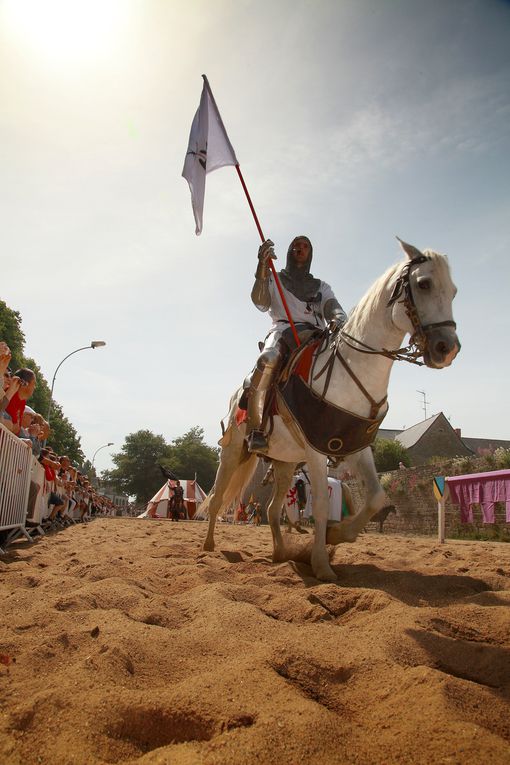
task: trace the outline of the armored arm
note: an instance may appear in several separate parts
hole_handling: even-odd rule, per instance
[[[259,310],[266,311],[270,308],[271,298],[269,288],[269,260],[275,258],[274,249],[274,243],[270,240],[266,240],[259,249],[258,254],[258,263],[255,275],[255,281],[252,289],[251,296],[252,301]]]
[[[335,298],[330,298],[326,303],[324,307],[324,317],[331,331],[333,332],[342,327],[347,322],[347,317],[341,306]]]

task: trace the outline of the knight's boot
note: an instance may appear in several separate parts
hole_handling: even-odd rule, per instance
[[[264,363],[267,359],[260,359],[252,376],[250,388],[248,395],[247,422],[247,433],[246,440],[249,453],[267,453],[268,449],[268,441],[262,429],[264,410],[267,394],[271,387],[274,377],[276,364]]]

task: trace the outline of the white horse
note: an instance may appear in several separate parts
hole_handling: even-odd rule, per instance
[[[460,349],[452,314],[452,302],[456,292],[445,256],[426,250],[423,254],[413,246],[400,242],[408,259],[391,267],[368,291],[332,343],[325,343],[315,354],[314,370],[327,369],[327,373],[313,375],[309,384],[314,392],[336,407],[372,421],[376,420],[374,432],[388,410],[386,396],[391,369],[396,359],[422,357],[427,366],[440,369],[450,365]],[[314,501],[315,534],[311,552],[311,565],[316,578],[332,582],[337,578],[330,565],[326,544],[354,541],[372,516],[389,502],[378,479],[370,446],[366,446],[344,458],[351,472],[356,475],[364,491],[364,506],[352,517],[328,526],[327,456],[310,445],[278,395],[279,413],[274,416],[268,455],[274,465],[274,491],[267,511],[273,538],[273,561],[284,560],[289,558],[280,528],[280,511],[297,463],[307,463]],[[203,550],[214,551],[214,531],[217,514],[242,494],[256,467],[258,456],[248,454],[244,441],[245,425],[236,425],[236,414],[242,393],[241,389],[232,396],[227,428],[220,442],[222,449],[215,484],[206,501],[209,514],[209,526]],[[408,332],[411,336],[410,345],[404,349],[399,348]]]

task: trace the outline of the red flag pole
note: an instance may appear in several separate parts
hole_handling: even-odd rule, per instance
[[[297,346],[301,344],[286,300],[275,268],[271,259],[269,259],[269,266],[275,282]],[[240,169],[238,161],[235,166],[237,172],[251,211],[262,242],[266,241],[265,240],[259,221],[246,185]],[[235,158],[235,153],[229,139],[220,114],[206,75],[202,75],[205,86],[214,105],[216,113],[226,140],[231,149],[232,153]]]
[[[294,323],[276,271],[272,259],[269,257],[269,265],[286,314],[297,346],[299,347],[301,343]],[[264,242],[265,238],[263,233],[255,210],[238,163],[235,167],[242,186],[244,191],[258,231],[262,242]]]

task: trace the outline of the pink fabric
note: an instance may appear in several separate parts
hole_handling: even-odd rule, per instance
[[[495,523],[495,502],[482,502],[481,506],[483,521],[485,523]]]
[[[473,523],[473,513],[471,505],[479,501],[474,493],[477,487],[475,484],[469,484],[463,481],[455,481],[455,479],[447,478],[451,502],[460,507],[461,523]]]
[[[494,502],[506,502],[506,521],[510,523],[510,470],[503,470],[484,473],[450,477],[446,478],[452,503],[460,506],[461,522],[473,522],[472,504],[481,504],[483,523],[495,523],[495,517]]]

